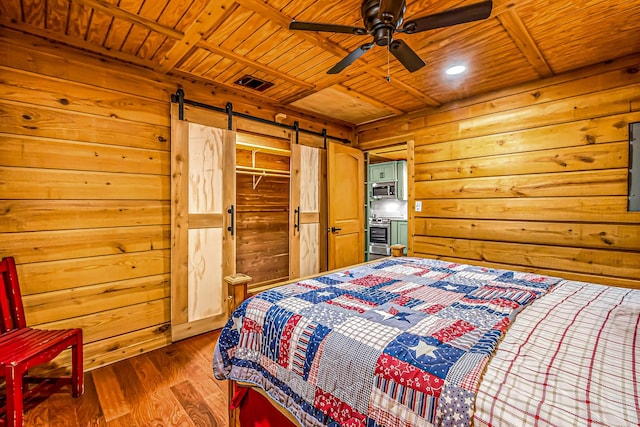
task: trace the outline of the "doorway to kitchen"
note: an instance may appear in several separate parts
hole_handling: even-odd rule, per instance
[[[407,246],[408,235],[408,202],[407,143],[367,151],[366,156],[367,180],[366,179],[367,201],[366,205],[368,221],[365,256],[368,261],[392,255],[390,246],[400,243]]]

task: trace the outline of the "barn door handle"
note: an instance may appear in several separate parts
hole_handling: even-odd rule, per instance
[[[227,229],[230,233],[232,237],[234,234],[234,205],[230,205],[232,206],[226,211],[230,214],[230,223],[231,225],[227,227]]]
[[[294,221],[294,231],[295,229],[299,230],[300,224],[300,212],[301,210],[299,205],[298,208],[294,210],[294,214],[296,217],[296,219]]]
[[[333,233],[337,233],[337,232],[342,230],[341,228],[335,227],[331,227],[331,232]]]

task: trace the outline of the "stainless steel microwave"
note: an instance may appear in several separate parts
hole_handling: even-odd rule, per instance
[[[396,182],[378,182],[372,184],[372,197],[377,199],[384,198],[396,198]]]

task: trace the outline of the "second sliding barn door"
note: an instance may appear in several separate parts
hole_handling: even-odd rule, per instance
[[[322,207],[322,183],[324,150],[317,148],[291,143],[291,184],[290,207],[290,229],[289,233],[290,241],[290,279],[311,275],[323,271],[323,252],[321,215]]]
[[[235,273],[235,241],[233,231],[235,196],[235,133],[214,127],[177,120],[172,117],[172,253],[171,260],[172,339],[177,340],[222,327],[229,316],[227,301],[228,291],[223,277]]]

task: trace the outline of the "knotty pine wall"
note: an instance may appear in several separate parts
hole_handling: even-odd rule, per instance
[[[289,279],[289,207],[290,177],[256,176],[238,174],[236,180],[237,222],[238,220],[236,244],[237,251],[236,260],[237,271],[242,272],[252,277],[249,288]],[[268,169],[286,171],[290,170],[290,156],[263,153],[259,151],[255,155],[255,167]],[[251,151],[237,149],[237,165],[252,166]]]
[[[358,128],[360,147],[367,149],[409,140],[410,208],[410,254],[526,271],[535,271],[567,278],[621,286],[640,287],[640,212],[627,212],[628,148],[628,123],[640,120],[640,58],[636,56],[549,79],[445,106],[437,111],[425,112]],[[422,212],[414,212],[415,201],[422,201]]]
[[[169,98],[180,85],[188,98],[222,107],[232,101],[236,110],[273,120],[276,110],[264,104],[254,104],[244,97],[222,92],[211,86],[170,77],[101,58],[0,27],[0,256],[16,256],[28,325],[52,328],[81,327],[84,332],[85,369],[90,369],[168,344],[170,340],[170,143]],[[331,135],[353,139],[350,128],[287,112],[288,120],[298,120],[301,127],[319,131],[325,127]]]

